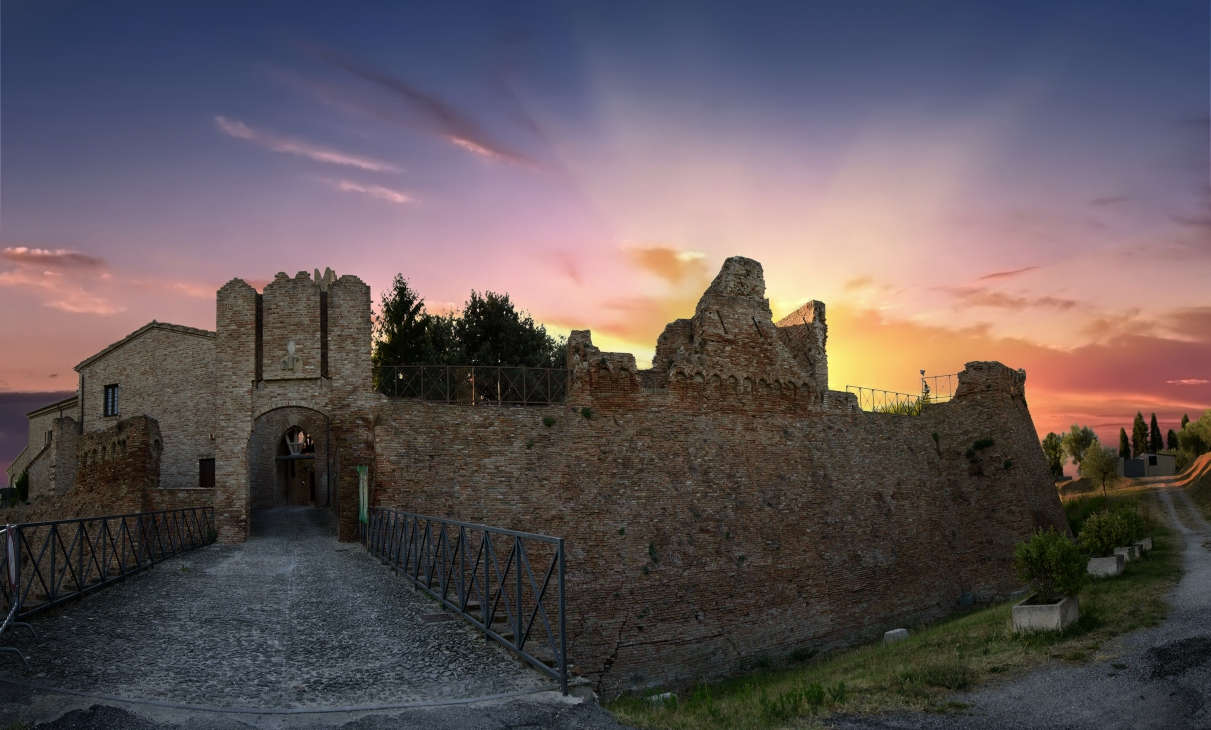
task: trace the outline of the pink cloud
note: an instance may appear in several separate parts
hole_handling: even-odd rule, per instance
[[[103,259],[65,248],[50,249],[22,246],[4,247],[0,252],[0,258],[20,264],[49,268],[73,268],[96,269],[106,267]]]
[[[347,153],[303,140],[252,128],[243,122],[219,115],[214,117],[215,123],[220,132],[234,138],[245,140],[276,152],[304,157],[322,163],[347,166],[369,171],[398,173],[402,170],[397,166],[381,160]]]
[[[110,315],[125,311],[124,307],[114,304],[104,297],[91,293],[78,283],[55,272],[47,271],[37,272],[20,269],[0,273],[0,287],[12,287],[29,289],[42,292],[43,296],[42,304],[47,307],[70,313],[105,315]]]

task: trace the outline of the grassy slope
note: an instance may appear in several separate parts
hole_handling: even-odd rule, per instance
[[[1011,632],[1010,603],[999,604],[913,631],[911,638],[892,645],[874,644],[826,656],[793,668],[763,671],[683,693],[672,699],[655,703],[643,697],[623,697],[607,706],[622,722],[649,728],[748,728],[809,727],[832,712],[871,713],[900,710],[945,711],[958,708],[949,698],[950,693],[1031,668],[1049,661],[1082,661],[1101,656],[1097,651],[1111,637],[1140,627],[1158,624],[1168,612],[1164,597],[1181,576],[1179,542],[1168,530],[1157,529],[1153,551],[1146,559],[1131,563],[1123,576],[1090,584],[1080,593],[1081,621],[1061,635],[1021,637]]]

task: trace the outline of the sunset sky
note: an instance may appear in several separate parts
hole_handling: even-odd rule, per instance
[[[775,317],[814,297],[828,303],[831,386],[862,385],[915,392],[919,370],[953,374],[968,360],[995,359],[1027,370],[1027,396],[1040,433],[1088,423],[1111,442],[1138,410],[1157,413],[1164,429],[1211,406],[1211,211],[1207,2],[560,3],[331,3],[325,10],[289,3],[236,6],[7,0],[0,7],[0,393],[73,390],[75,363],[152,319],[213,329],[215,289],[234,275],[261,286],[277,272],[331,268],[363,277],[378,294],[398,271],[438,309],[463,302],[471,288],[505,291],[554,331],[591,327],[597,345],[649,359],[664,322],[687,315],[724,258],[739,253],[762,261]],[[13,424],[30,399],[9,394],[0,439],[0,463],[25,445]]]

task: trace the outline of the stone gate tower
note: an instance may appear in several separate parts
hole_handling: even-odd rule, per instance
[[[216,391],[215,434],[215,509],[220,541],[241,542],[249,533],[251,508],[279,504],[312,504],[330,508],[339,515],[340,535],[347,539],[356,529],[356,465],[371,463],[368,415],[374,400],[371,371],[371,316],[369,287],[356,276],[347,275],[337,278],[329,268],[324,274],[301,271],[293,278],[281,272],[260,293],[241,279],[230,280],[217,294],[215,357]]]

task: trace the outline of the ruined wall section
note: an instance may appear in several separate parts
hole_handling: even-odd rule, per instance
[[[587,416],[577,404],[539,408],[454,407],[400,399],[376,409],[374,503],[567,538],[571,652],[577,667],[607,693],[719,676],[804,648],[821,649],[850,643],[911,621],[942,616],[970,601],[1002,596],[1019,587],[1011,562],[1013,545],[1042,525],[1065,526],[1016,374],[998,364],[974,363],[961,378],[969,384],[952,403],[929,406],[920,417],[779,407],[780,399],[753,400],[743,409],[728,410],[719,402],[699,403],[674,389],[595,398]],[[596,369],[594,376],[632,384],[630,370]],[[984,438],[994,443],[967,456],[974,444]]]
[[[827,342],[827,326],[824,302],[811,300],[776,323],[779,339],[801,365],[815,384],[816,391],[828,395]]]
[[[631,370],[622,353],[603,353],[592,347],[588,331],[581,332],[575,342],[570,337],[569,368],[573,370],[574,388],[581,400],[610,399],[622,392],[671,388],[707,406],[703,398],[709,392],[730,389],[744,400],[767,401],[772,390],[779,401],[788,401],[793,409],[824,408],[828,386],[825,343],[827,331],[822,304],[812,302],[797,312],[799,316],[775,326],[767,299],[761,263],[742,257],[730,257],[698,302],[693,317],[670,322],[658,339],[652,369],[622,378],[618,373]]]
[[[74,473],[75,484],[63,493],[32,496],[29,504],[3,511],[0,518],[12,522],[26,522],[133,513],[144,511],[144,495],[158,490],[162,450],[161,432],[155,420],[144,415],[115,421],[109,427],[77,436],[79,446],[70,454],[74,466],[58,465],[67,473]],[[75,433],[75,421],[69,418],[61,418],[56,425],[58,431]]]

